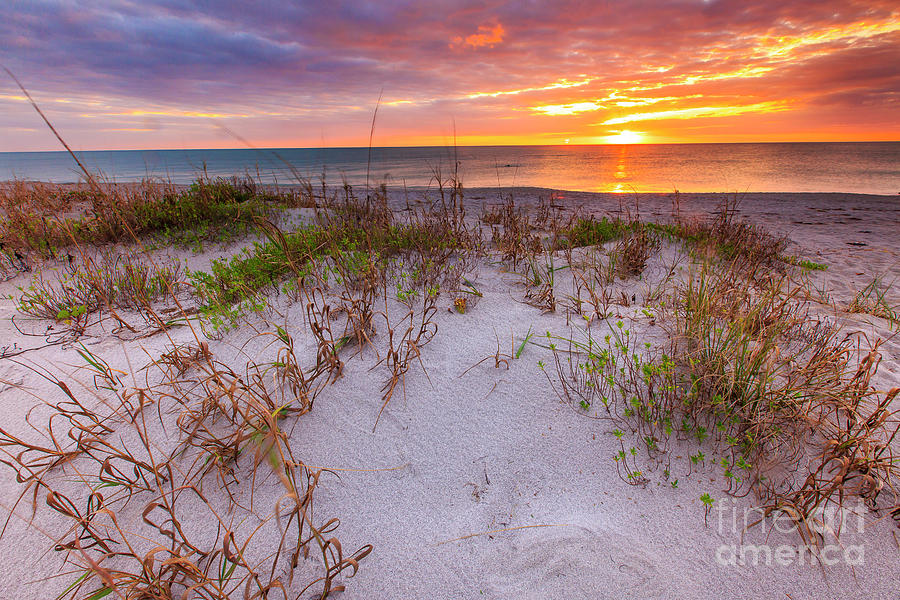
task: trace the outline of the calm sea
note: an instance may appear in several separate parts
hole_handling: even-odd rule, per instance
[[[204,170],[211,177],[249,174],[265,182],[294,183],[298,176],[319,182],[324,172],[328,184],[347,182],[356,187],[365,185],[368,168],[370,185],[385,183],[391,187],[416,189],[432,185],[439,173],[446,180],[457,163],[462,181],[466,188],[528,186],[580,191],[693,192],[844,192],[897,195],[900,191],[900,142],[855,143],[676,144],[603,146],[533,146],[362,148],[89,151],[78,154],[90,169],[121,182],[153,178],[188,184]],[[0,153],[0,177],[72,183],[80,178],[73,160],[64,152]]]

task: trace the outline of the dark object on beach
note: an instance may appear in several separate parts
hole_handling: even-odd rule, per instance
[[[847,242],[847,245],[863,247],[868,245],[868,244],[861,242]]]

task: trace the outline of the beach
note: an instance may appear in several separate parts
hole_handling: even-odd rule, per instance
[[[414,220],[449,243],[430,242],[431,261],[419,258],[423,238],[414,236],[374,274],[372,236],[306,263],[331,237],[294,252],[270,229],[249,227],[230,239],[195,245],[116,241],[43,255],[23,247],[24,273],[12,253],[0,289],[0,420],[4,451],[0,495],[6,525],[0,543],[5,560],[0,587],[19,598],[86,597],[109,586],[121,568],[140,575],[115,580],[136,590],[158,575],[156,597],[300,597],[317,597],[330,585],[338,598],[833,598],[894,597],[898,592],[897,465],[897,417],[900,376],[899,197],[840,193],[598,194],[529,188],[474,188],[457,195],[392,191],[377,211],[335,196],[289,207],[268,218],[284,235],[319,218],[368,230],[367,220],[392,219],[393,235]],[[700,398],[680,364],[675,339],[685,336],[684,283],[709,275],[709,286],[742,284],[737,319],[778,284],[787,299],[768,311],[797,319],[797,339],[774,342],[754,382],[768,390],[801,372],[827,393],[750,424],[744,406],[716,431],[717,412],[679,411],[681,395]],[[258,307],[240,314],[203,312],[214,301],[196,279],[146,303],[155,311],[106,305],[43,318],[21,311],[22,297],[36,278],[51,283],[102,252],[132,252],[155,264],[181,265],[170,285],[212,268],[213,259],[253,255],[253,241],[282,248],[284,271],[277,284],[215,302]],[[746,223],[782,242],[775,267],[724,243],[703,245],[672,224],[719,223],[754,237]],[[810,471],[830,482],[837,464],[856,474],[821,505],[835,511],[818,537],[805,528],[818,521],[789,510]],[[822,376],[858,391],[855,408],[838,414],[837,390],[799,367],[824,339],[839,347],[848,371]],[[860,471],[837,454],[816,472],[829,433],[849,416],[873,423],[853,454],[878,457]],[[572,216],[617,223],[614,237],[576,244]],[[737,430],[782,437],[787,423],[799,422],[792,446],[730,440]],[[612,409],[596,392],[634,357],[635,381],[610,383]],[[595,345],[621,361],[594,376]],[[748,279],[715,280],[739,262]],[[634,240],[642,257],[625,269],[631,247],[619,240]],[[751,360],[763,353],[752,330]],[[528,218],[530,228],[517,239],[511,233]],[[770,462],[744,466],[751,456]],[[777,500],[781,510],[758,509]]]

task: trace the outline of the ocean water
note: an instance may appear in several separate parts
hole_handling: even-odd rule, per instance
[[[438,177],[447,180],[456,170],[465,188],[528,186],[577,191],[670,192],[675,189],[685,192],[843,192],[897,195],[900,191],[900,142],[869,142],[861,143],[668,144],[584,146],[489,146],[467,147],[225,149],[177,150],[89,151],[77,153],[88,168],[112,180],[124,182],[153,178],[179,183],[193,182],[204,171],[209,177],[250,175],[267,183],[291,184],[306,177],[318,185],[324,173],[327,184],[338,185],[345,181],[356,187],[385,183],[392,188],[419,189],[435,185]],[[0,152],[0,180],[21,179],[61,182],[79,181],[79,173],[73,159],[66,152]]]

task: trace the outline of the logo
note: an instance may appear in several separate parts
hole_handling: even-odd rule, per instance
[[[817,507],[802,519],[798,511],[788,506],[768,513],[762,508],[742,506],[732,499],[725,498],[714,507],[716,529],[721,538],[739,539],[740,543],[722,544],[715,551],[715,561],[722,566],[785,566],[807,564],[835,565],[841,563],[851,566],[862,566],[865,562],[865,547],[863,543],[866,508],[863,502],[847,503],[842,506],[832,503]],[[755,544],[745,540],[751,533]]]

